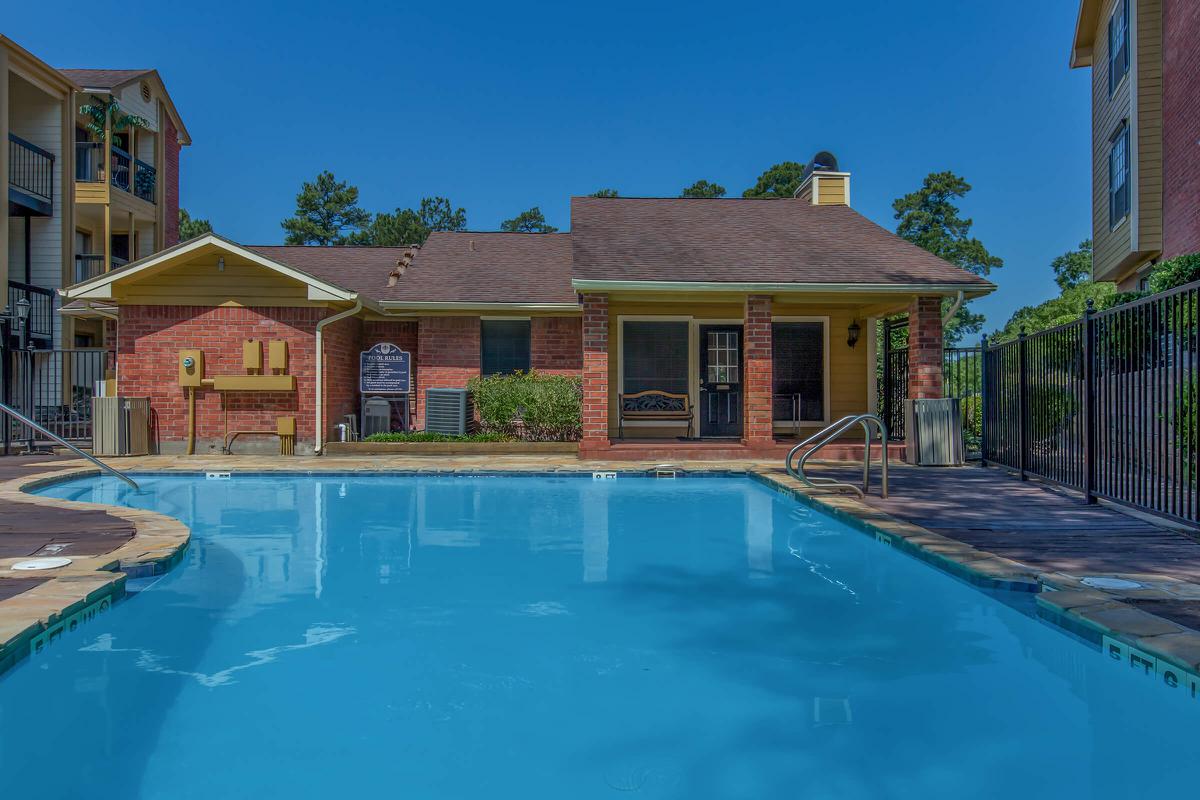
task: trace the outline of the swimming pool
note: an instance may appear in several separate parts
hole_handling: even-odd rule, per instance
[[[41,494],[155,509],[189,524],[195,536],[182,564],[161,579],[133,582],[141,590],[0,678],[0,761],[6,796],[187,798],[280,797],[533,798],[905,798],[1124,797],[1194,791],[1200,755],[1200,708],[1032,615],[1028,595],[1004,603],[750,479],[730,477],[594,480],[575,477],[234,476],[230,481],[193,476],[148,476],[139,495],[110,479],[87,479],[47,487]]]

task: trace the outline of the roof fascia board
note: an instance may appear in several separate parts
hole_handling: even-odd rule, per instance
[[[1092,65],[1095,41],[1099,20],[1099,0],[1080,0],[1069,61],[1069,67],[1078,68]]]
[[[615,281],[575,279],[571,285],[578,291],[680,291],[703,292],[715,291],[728,292],[813,293],[893,293],[912,294],[916,293],[953,295],[960,291],[977,297],[995,290],[995,284],[885,284],[807,283],[697,282],[658,281]]]

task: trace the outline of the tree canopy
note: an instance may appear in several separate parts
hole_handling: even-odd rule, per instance
[[[303,245],[312,244],[324,246],[355,243],[362,238],[362,230],[371,223],[371,214],[358,206],[358,188],[337,180],[331,171],[322,171],[313,182],[304,182],[296,200],[296,209],[293,216],[282,221],[281,225],[286,232],[285,243],[291,245]]]
[[[1118,295],[1114,283],[1085,281],[1076,285],[1065,288],[1060,296],[1036,305],[1023,307],[1014,312],[1008,322],[993,337],[998,341],[1005,341],[1016,338],[1023,328],[1028,334],[1077,320],[1083,316],[1089,299],[1093,301],[1097,309],[1107,308]]]
[[[187,210],[180,208],[178,212],[178,235],[180,241],[186,241],[197,237],[213,230],[211,223],[206,219],[192,218]]]
[[[965,180],[949,171],[927,174],[921,188],[894,201],[893,206],[897,223],[897,234],[908,241],[965,270],[983,276],[1003,266],[1003,260],[990,254],[979,240],[969,235],[974,220],[961,218],[958,207],[953,201],[964,198],[972,188]],[[964,335],[981,331],[985,320],[983,315],[969,311],[965,303],[949,323],[944,333],[947,343],[957,342]],[[944,306],[952,302],[947,299]]]
[[[802,182],[806,165],[788,160],[774,165],[762,173],[757,180],[754,186],[744,190],[742,196],[746,198],[763,198],[776,197],[791,198]]]
[[[547,224],[544,216],[539,207],[535,206],[519,214],[513,218],[503,221],[500,226],[501,231],[508,232],[539,233],[555,233],[559,228]]]
[[[602,188],[590,194],[589,197],[600,198],[615,198],[620,196],[618,190],[611,188]]]
[[[724,186],[701,179],[681,191],[680,197],[685,198],[719,198],[725,196],[726,190]]]
[[[461,231],[466,229],[466,213],[464,208],[454,208],[449,200],[443,197],[424,197],[417,210],[397,208],[393,213],[377,213],[359,241],[353,243],[380,246],[403,246],[412,244],[423,245],[430,233],[437,231]]]
[[[1051,268],[1055,276],[1055,281],[1059,287],[1063,291],[1081,284],[1090,280],[1091,276],[1093,251],[1091,238],[1081,241],[1076,250],[1072,250],[1055,257],[1051,263]]]

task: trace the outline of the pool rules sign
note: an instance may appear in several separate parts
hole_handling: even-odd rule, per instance
[[[410,354],[396,346],[388,343],[379,343],[360,353],[360,392],[364,394],[405,394],[410,391],[411,371]]]

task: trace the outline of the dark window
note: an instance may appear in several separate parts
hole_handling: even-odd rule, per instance
[[[1110,96],[1114,93],[1121,80],[1128,71],[1130,66],[1129,5],[1128,0],[1120,0],[1108,22],[1108,86]]]
[[[481,371],[483,375],[506,374],[530,370],[530,320],[481,320]]]
[[[772,325],[773,353],[773,419],[780,420],[822,421],[825,417],[824,396],[824,324],[820,322],[780,322]]]
[[[1110,227],[1114,227],[1130,213],[1130,181],[1129,136],[1128,126],[1124,123],[1110,142],[1109,165],[1109,193]]]
[[[623,356],[623,395],[649,390],[657,390],[682,394],[688,392],[689,323],[685,322],[630,321],[624,323],[622,340]]]

